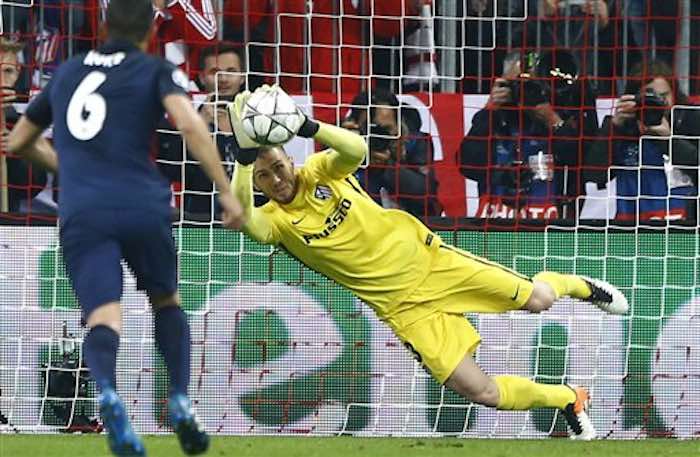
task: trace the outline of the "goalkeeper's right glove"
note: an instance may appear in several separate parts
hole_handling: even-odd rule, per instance
[[[252,94],[247,90],[236,95],[235,99],[227,105],[227,110],[233,131],[238,150],[235,155],[235,160],[243,165],[250,165],[256,160],[258,152],[259,145],[245,133],[242,127],[241,116],[247,101]]]
[[[251,95],[250,91],[246,90],[236,95],[235,100],[227,105],[227,110],[234,135],[234,137],[238,145],[239,149],[259,148],[261,146],[247,135],[243,129],[242,124],[242,115],[246,104]]]

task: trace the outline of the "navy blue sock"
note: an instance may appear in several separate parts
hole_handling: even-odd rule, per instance
[[[115,332],[112,328],[102,325],[98,325],[91,329],[85,338],[83,344],[83,354],[85,362],[89,369],[92,377],[101,391],[107,388],[116,389],[116,361],[119,344],[119,334]]]
[[[156,311],[154,315],[154,333],[156,344],[164,359],[168,370],[170,382],[170,394],[187,394],[190,377],[190,354],[191,346],[189,325],[185,314],[179,306],[167,306]]]

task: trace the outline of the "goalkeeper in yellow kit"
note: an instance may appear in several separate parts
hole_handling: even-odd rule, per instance
[[[297,169],[281,147],[259,147],[242,130],[240,120],[242,109],[250,93],[244,92],[228,107],[237,142],[243,150],[238,156],[232,183],[232,189],[243,205],[247,218],[244,231],[259,242],[281,246],[303,263],[347,288],[371,307],[413,353],[436,380],[473,402],[504,410],[525,410],[542,407],[559,408],[567,419],[574,439],[593,439],[595,431],[586,413],[589,397],[586,389],[574,386],[538,384],[525,377],[504,375],[490,376],[484,373],[472,357],[481,337],[463,315],[469,312],[500,313],[517,310],[539,312],[547,309],[560,297],[565,295],[591,302],[609,313],[624,314],[628,311],[627,299],[615,288],[604,281],[545,271],[530,279],[512,270],[449,245],[414,217],[401,210],[382,208],[367,195],[352,174],[363,161],[369,149],[361,136],[344,129],[306,118],[296,135],[311,138],[329,148],[309,157],[301,168]],[[253,184],[271,200],[259,208],[253,206]],[[260,90],[282,90],[276,87],[263,86]]]

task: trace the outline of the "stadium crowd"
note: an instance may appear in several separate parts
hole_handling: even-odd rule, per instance
[[[154,0],[154,34],[151,49],[187,71],[198,111],[216,137],[220,155],[231,175],[237,148],[224,107],[239,91],[275,81],[295,96],[326,94],[321,111],[331,106],[335,123],[366,135],[371,149],[366,166],[358,172],[358,179],[380,205],[404,209],[421,218],[442,216],[514,220],[571,220],[585,217],[587,203],[606,206],[604,214],[621,221],[663,220],[697,224],[699,108],[693,106],[691,94],[700,95],[700,24],[692,2],[640,0],[543,0],[536,2],[468,0],[448,12],[442,1],[406,0],[374,2],[325,0],[313,2],[313,12],[304,1],[226,0],[220,12],[212,0]],[[99,39],[106,0],[46,0],[43,10],[3,4],[4,35],[0,42],[3,139],[28,99],[50,79],[53,69],[67,57],[92,48]],[[177,199],[172,204],[189,218],[208,221],[219,214],[213,189],[184,147],[182,139],[165,118],[153,151],[162,172],[171,181]],[[0,147],[0,211],[27,220],[27,215],[54,214],[61,180],[5,153],[5,140]],[[485,100],[464,123],[465,129],[435,131],[430,117],[407,101],[408,94],[426,98],[431,109],[442,101],[435,93],[483,94]],[[477,189],[461,214],[445,202],[466,182]],[[438,154],[435,142],[448,137],[460,137],[450,154]],[[680,45],[682,18],[689,17],[690,44]],[[444,61],[452,59],[459,70],[450,75]],[[591,192],[613,197],[596,199],[584,197]],[[448,32],[451,23],[460,24],[451,36]]]

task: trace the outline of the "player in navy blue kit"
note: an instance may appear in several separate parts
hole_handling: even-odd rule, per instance
[[[242,208],[230,190],[228,180],[207,128],[192,106],[186,92],[188,81],[183,72],[163,60],[144,53],[150,38],[152,11],[151,0],[112,0],[108,7],[106,24],[108,41],[99,48],[65,62],[56,72],[47,86],[32,102],[10,135],[8,149],[59,174],[62,180],[59,203],[60,239],[66,268],[82,310],[83,318],[89,329],[83,345],[85,360],[101,392],[99,404],[112,452],[120,456],[142,456],[146,453],[140,439],[133,431],[124,406],[116,392],[116,359],[121,328],[122,258],[126,261],[137,279],[137,287],[148,294],[153,310],[155,341],[167,365],[170,380],[169,414],[183,450],[189,454],[203,453],[208,447],[209,439],[197,420],[187,395],[190,372],[190,330],[184,313],[181,309],[176,280],[176,255],[171,230],[169,185],[149,158],[150,146],[158,121],[167,113],[210,178],[218,187],[224,227],[239,228],[244,222]],[[53,148],[40,134],[52,123],[53,127]]]

